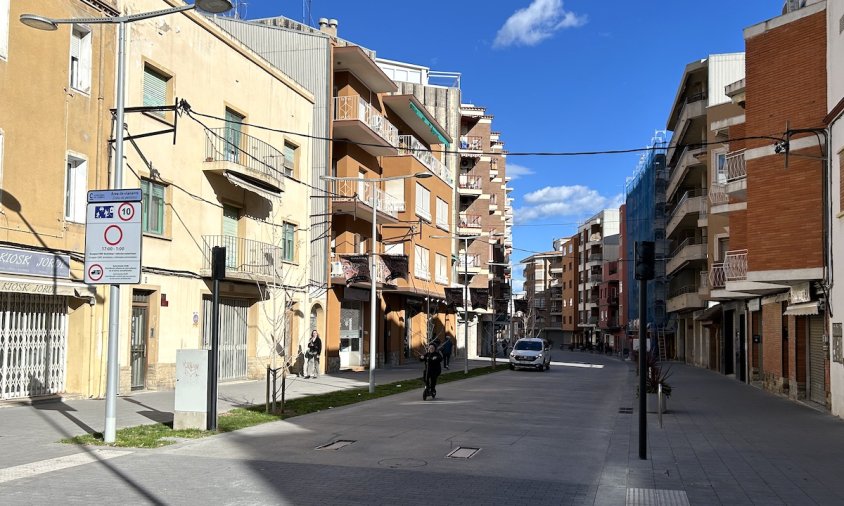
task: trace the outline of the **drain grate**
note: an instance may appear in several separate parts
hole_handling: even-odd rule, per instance
[[[623,414],[632,414],[633,412],[633,408],[627,407],[620,407],[618,413]]]
[[[627,490],[625,506],[651,506],[655,505],[666,506],[690,506],[687,494],[684,490],[676,490],[654,489],[631,488]]]
[[[337,440],[330,443],[316,447],[315,450],[338,450],[344,447],[352,444],[356,442],[355,440]]]
[[[461,447],[457,447],[446,456],[447,458],[468,459],[472,457],[481,450],[479,448]]]

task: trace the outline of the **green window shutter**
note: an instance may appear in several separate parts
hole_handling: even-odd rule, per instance
[[[149,231],[148,220],[147,214],[150,207],[149,182],[146,180],[141,180],[142,198],[142,229],[145,233]]]
[[[143,106],[161,106],[166,105],[167,82],[169,78],[157,72],[149,67],[144,67],[144,81]],[[155,114],[163,114],[163,112]]]
[[[295,225],[288,223],[284,223],[283,228],[283,244],[282,244],[284,260],[292,263],[295,259],[295,244],[294,239],[295,229]]]
[[[155,183],[147,180],[141,180],[142,198],[142,227],[144,232],[162,235],[164,234],[164,212],[165,190],[164,186]]]

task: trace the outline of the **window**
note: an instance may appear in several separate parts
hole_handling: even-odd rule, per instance
[[[414,273],[415,277],[426,280],[430,280],[429,263],[429,250],[418,245],[415,246],[414,265]]]
[[[289,142],[284,142],[284,149],[283,153],[284,159],[283,166],[284,164],[284,172],[285,176],[289,178],[293,178],[295,174],[295,170],[296,154],[297,147]]]
[[[89,28],[82,25],[74,24],[72,29],[70,53],[70,67],[69,71],[70,81],[69,86],[76,90],[86,93],[90,93],[91,85],[92,34]]]
[[[449,205],[444,199],[436,198],[436,221],[437,227],[447,231],[449,230]]]
[[[727,155],[725,150],[720,150],[713,153],[715,169],[715,177],[714,182],[718,184],[724,184],[727,182],[728,176],[726,164],[726,155]]]
[[[283,223],[282,238],[283,260],[289,262],[295,262],[295,232],[296,226],[293,224],[285,222]]]
[[[141,185],[143,201],[142,212],[142,224],[143,232],[159,235],[164,235],[164,214],[165,192],[165,186],[150,180],[142,179]]]
[[[167,76],[145,64],[144,70],[143,93],[143,106],[164,106],[167,102],[167,90],[170,77]],[[158,111],[151,113],[157,116],[164,117],[164,111]]]
[[[416,212],[417,216],[421,217],[427,221],[431,221],[430,198],[430,191],[418,182],[416,185]]]
[[[85,223],[87,200],[87,162],[83,159],[70,155],[68,155],[66,163],[65,198],[65,220],[76,223]]]
[[[10,0],[0,0],[0,58],[4,59],[8,57],[8,36],[9,30],[10,8]]]
[[[448,285],[448,265],[446,256],[440,254],[436,254],[436,282],[441,284]]]

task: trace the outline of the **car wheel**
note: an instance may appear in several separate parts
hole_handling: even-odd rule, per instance
[[[547,372],[550,368],[550,363],[545,365],[545,369]]]
[[[509,369],[511,370],[515,370],[515,366],[513,364],[509,364]]]

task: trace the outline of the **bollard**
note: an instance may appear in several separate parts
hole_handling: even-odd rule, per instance
[[[663,412],[663,394],[662,385],[661,382],[658,386],[658,415],[659,425],[661,429],[663,426],[662,414]]]
[[[266,380],[266,395],[265,408],[265,412],[269,413],[270,409],[270,365],[267,365]]]

